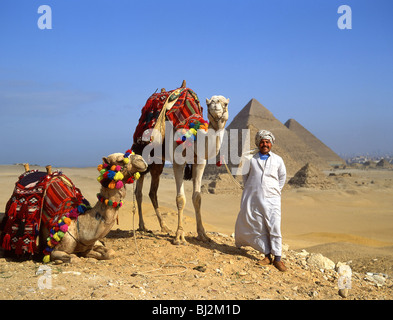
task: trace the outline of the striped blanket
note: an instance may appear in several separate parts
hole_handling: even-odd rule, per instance
[[[203,109],[200,104],[198,97],[194,91],[188,88],[179,88],[174,90],[156,93],[149,97],[145,105],[142,109],[140,119],[133,136],[133,140],[134,146],[144,144],[150,142],[149,129],[153,129],[156,127],[158,118],[166,102],[167,103],[172,105],[170,109],[166,111],[165,118],[172,123],[175,131],[188,125],[190,119],[203,119]]]
[[[41,223],[49,230],[58,220],[73,208],[84,202],[89,204],[83,197],[79,189],[74,186],[71,180],[60,172],[55,172],[49,174],[35,170],[31,170],[21,175],[15,185],[13,193],[6,205],[5,216],[0,227],[1,234],[0,239],[1,246],[6,250],[19,256],[26,255],[33,255],[37,253],[37,246],[36,241],[39,234]]]

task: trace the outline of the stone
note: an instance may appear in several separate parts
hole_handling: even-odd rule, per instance
[[[347,298],[349,293],[349,289],[345,288],[346,289],[339,289],[339,292],[338,292],[341,297],[346,298]]]
[[[335,268],[335,263],[331,260],[325,257],[321,254],[317,253],[318,254],[312,253],[307,259],[307,263],[310,265],[315,267],[319,269],[325,269],[330,270]]]

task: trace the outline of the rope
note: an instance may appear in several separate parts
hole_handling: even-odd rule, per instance
[[[150,275],[153,276],[165,276],[178,275],[186,271],[187,271],[187,267],[182,265],[175,265],[167,264],[165,263],[158,268],[150,270],[143,272],[137,272],[133,273],[133,276],[140,275],[145,276],[149,273],[150,273],[161,270],[164,268],[170,268],[177,267],[184,268],[184,270],[177,272],[165,274]],[[133,215],[133,236],[136,249],[137,252],[140,258],[146,262],[152,263],[155,264],[159,264],[156,262],[147,260],[143,258],[139,251],[138,246],[136,239],[135,224],[135,214],[136,210],[135,201],[135,184],[133,184],[133,209],[132,207]]]
[[[224,161],[224,164],[226,168],[227,171],[232,179],[239,188],[243,190],[244,188],[244,187],[240,185],[240,184],[232,175],[226,163]]]

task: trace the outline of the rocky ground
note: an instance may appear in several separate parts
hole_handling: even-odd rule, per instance
[[[289,269],[284,274],[271,266],[260,267],[255,262],[262,257],[250,247],[240,249],[236,248],[232,237],[218,233],[208,233],[212,241],[208,243],[196,241],[194,233],[187,233],[188,246],[176,246],[171,243],[172,237],[157,231],[150,233],[136,233],[135,239],[131,231],[112,230],[105,239],[105,245],[117,251],[116,258],[106,261],[74,257],[71,263],[63,264],[52,263],[47,265],[29,260],[20,262],[0,257],[0,299],[21,300],[86,300],[95,299],[160,300],[334,300],[393,300],[393,287],[392,274],[378,273],[365,270],[360,266],[353,265],[351,261],[340,261],[352,267],[350,290],[339,290],[339,275],[336,271],[338,261],[332,261],[319,254],[310,254],[304,250],[297,252],[285,246],[283,261]]]

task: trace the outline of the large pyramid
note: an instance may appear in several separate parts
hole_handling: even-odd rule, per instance
[[[288,129],[293,132],[304,142],[310,147],[322,158],[331,166],[344,165],[345,161],[338,156],[338,155],[306,129],[294,119],[290,119],[284,124]]]

